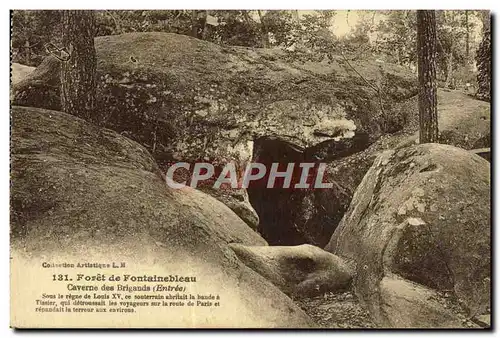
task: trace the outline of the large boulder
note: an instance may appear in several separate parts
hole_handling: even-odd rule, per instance
[[[456,326],[456,319],[449,320],[448,310],[436,303],[427,303],[429,313],[441,313],[441,317],[433,320],[427,316],[418,317],[427,295],[432,294],[439,298],[437,293],[452,290],[457,301],[470,317],[480,315],[489,308],[491,263],[490,258],[490,163],[475,154],[452,146],[435,144],[423,144],[385,152],[379,156],[362,181],[355,193],[350,206],[325,249],[356,264],[356,274],[354,285],[357,293],[380,325],[409,327]],[[404,308],[407,315],[396,318],[398,308]],[[405,281],[393,281],[393,275],[401,276]],[[399,285],[403,295],[397,295],[399,289],[390,285]],[[420,284],[416,290],[410,283]],[[386,312],[386,307],[394,309]]]
[[[285,293],[296,298],[308,297],[327,292],[339,292],[350,288],[353,271],[342,259],[318,247],[306,244],[295,246],[250,246],[234,243],[229,245],[242,262],[277,286]]]
[[[489,103],[475,99],[459,91],[438,89],[438,122],[440,137],[440,143],[452,145],[468,150],[490,147],[491,111]],[[409,112],[406,120],[404,129],[396,133],[384,135],[368,147],[350,156],[336,158],[330,155],[324,158],[329,161],[328,169],[329,177],[353,193],[372,164],[375,159],[381,151],[418,144],[418,101],[416,97],[397,105],[396,110]]]
[[[60,110],[60,61],[52,55],[43,60],[41,64],[33,70],[21,76],[17,75],[15,80],[11,82],[11,104],[49,109]]]
[[[464,327],[467,322],[461,312],[454,309],[454,304],[441,294],[429,288],[402,278],[396,275],[392,275],[388,274],[380,281],[378,294],[380,298],[380,312],[383,313],[384,319],[382,326],[398,328],[457,328]]]
[[[261,246],[267,244],[260,235],[251,229],[225,205],[202,192],[189,188],[173,190],[165,184],[157,165],[146,149],[135,142],[112,131],[94,126],[82,120],[60,112],[34,108],[12,107],[11,159],[11,251],[13,293],[19,296],[12,303],[14,314],[20,307],[24,311],[32,305],[33,294],[24,290],[38,290],[36,283],[40,282],[26,277],[26,273],[36,273],[42,281],[57,270],[40,269],[41,262],[127,262],[127,272],[142,275],[146,273],[193,275],[197,277],[196,288],[189,291],[200,294],[219,294],[222,307],[197,308],[195,317],[189,307],[176,308],[174,314],[167,306],[143,310],[144,316],[127,317],[124,326],[187,327],[305,327],[313,325],[309,317],[276,287],[240,262],[228,245],[232,243]],[[31,325],[37,320],[42,320],[44,326],[60,323],[57,314],[46,313],[32,318]],[[109,327],[108,316],[96,316],[93,326]],[[12,320],[18,326],[23,326],[23,319],[17,317]],[[56,283],[51,283],[43,291],[49,293]],[[75,326],[82,322],[75,319]],[[231,317],[238,312],[238,318]]]
[[[399,104],[394,109],[398,111],[406,111],[408,114],[404,129],[396,133],[384,135],[366,148],[348,156],[337,157],[335,151],[332,151],[328,141],[314,147],[316,152],[325,154],[324,158],[328,163],[326,174],[327,181],[335,184],[334,188],[341,193],[329,194],[327,200],[320,197],[329,192],[317,191],[309,198],[319,201],[315,206],[316,211],[313,215],[321,215],[321,210],[328,210],[327,215],[331,220],[328,230],[332,233],[350,204],[354,192],[377,157],[382,151],[401,148],[418,144],[418,101],[416,97]],[[490,116],[490,107],[489,103],[475,99],[461,92],[438,89],[438,122],[440,134],[440,139],[439,143],[452,145],[468,150],[479,148],[487,148],[491,147],[490,134],[491,123]]]
[[[333,55],[330,61],[318,62],[304,61],[285,51],[274,49],[260,49],[218,45],[183,35],[151,32],[97,37],[95,41],[98,77],[98,108],[102,113],[101,122],[104,126],[129,137],[146,147],[164,170],[163,163],[171,161],[209,161],[217,166],[234,161],[241,167],[252,160],[254,140],[260,137],[275,136],[306,148],[327,140],[338,142],[360,132],[370,135],[372,141],[389,131],[402,127],[405,111],[396,112],[389,108],[396,104],[417,93],[415,77],[407,70],[395,65],[378,63],[374,60],[352,61],[348,63],[339,55]],[[14,88],[14,104],[54,109],[58,110],[58,88],[59,74],[57,62],[51,56],[38,67],[44,69]],[[258,219],[243,193],[228,191],[224,194],[205,190],[229,206],[252,226],[256,228]],[[384,110],[380,106],[380,98],[372,83],[376,84],[384,94]]]
[[[35,67],[28,66],[17,63],[12,63],[11,66],[11,71],[10,75],[11,79],[11,85],[15,85],[26,78],[29,74],[35,70]]]
[[[98,104],[103,111],[102,122],[116,131],[130,133],[132,138],[152,150],[155,157],[199,160],[205,158],[222,160],[226,157],[244,160],[252,156],[248,143],[260,136],[278,135],[306,147],[328,139],[352,137],[354,130],[368,132],[375,139],[383,133],[388,119],[396,119],[389,111],[383,113],[379,106],[379,95],[339,56],[332,56],[330,63],[294,60],[287,52],[279,50],[221,46],[184,35],[150,32],[97,37],[95,41],[98,65]],[[392,103],[401,101],[415,94],[417,90],[414,76],[403,68],[395,65],[377,63],[374,59],[349,63],[367,80],[377,82],[385,92],[384,106],[390,107]],[[29,82],[16,87],[16,100],[23,97],[22,105],[43,106],[37,90],[29,87]],[[58,71],[39,77],[31,77],[32,81],[58,82]],[[51,61],[43,61],[42,66],[58,67]]]

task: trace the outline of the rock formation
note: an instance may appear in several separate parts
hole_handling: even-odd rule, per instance
[[[357,294],[367,305],[375,320],[381,325],[388,326],[415,327],[456,326],[458,317],[438,302],[443,301],[444,293],[451,292],[468,316],[480,315],[489,308],[491,270],[490,251],[490,165],[486,160],[465,150],[446,145],[425,144],[385,152],[377,158],[357,189],[350,206],[325,249],[357,265],[354,286]]]
[[[261,137],[274,136],[306,149],[323,141],[348,139],[361,132],[370,135],[370,142],[389,131],[402,127],[405,111],[394,112],[391,108],[395,102],[401,102],[416,94],[416,82],[413,74],[401,67],[389,64],[379,64],[374,60],[352,61],[351,65],[365,78],[360,78],[340,55],[332,57],[330,62],[301,61],[285,51],[270,49],[256,49],[217,45],[183,35],[149,32],[97,37],[95,41],[98,63],[98,108],[102,111],[101,124],[134,140],[146,147],[164,170],[164,163],[174,161],[207,161],[219,166],[233,160],[242,166],[252,160],[254,141]],[[13,88],[14,104],[59,110],[59,74],[57,60],[51,57],[44,61],[30,77]],[[226,203],[252,227],[256,227],[257,219],[244,193],[232,192],[223,195],[207,191]],[[378,83],[384,95],[383,99],[365,80]],[[379,106],[382,98],[383,109]]]
[[[339,292],[350,288],[353,271],[342,259],[315,246],[305,244],[297,246],[248,246],[234,243],[229,245],[241,261],[277,286],[284,292],[296,298],[308,297],[327,292]]]
[[[145,148],[135,142],[112,131],[94,126],[82,120],[60,112],[34,108],[12,107],[11,188],[11,241],[14,272],[17,265],[29,267],[31,263],[18,263],[23,260],[34,261],[40,258],[50,263],[66,257],[88,261],[95,257],[127,262],[131,270],[135,266],[145,266],[137,273],[143,273],[154,267],[158,270],[164,268],[167,274],[176,271],[197,276],[198,282],[194,292],[219,292],[224,307],[207,312],[198,311],[194,318],[186,307],[178,309],[187,313],[179,318],[187,322],[172,322],[168,317],[150,316],[158,322],[151,323],[161,327],[190,326],[197,327],[234,325],[240,327],[308,327],[314,325],[305,313],[276,287],[240,262],[228,245],[232,243],[263,246],[266,242],[225,205],[208,195],[190,188],[172,190],[166,185],[154,160]],[[236,311],[239,315],[239,321],[227,321]],[[16,280],[14,275],[15,282],[28,283],[29,279]],[[144,324],[130,322],[131,326]]]

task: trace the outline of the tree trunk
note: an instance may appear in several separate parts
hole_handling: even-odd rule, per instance
[[[467,64],[470,64],[470,56],[469,58],[470,50],[470,32],[468,18],[469,14],[468,10],[465,10],[465,17],[466,35],[466,60]]]
[[[436,65],[436,19],[434,10],[419,10],[417,13],[417,39],[418,61],[419,95],[419,111],[420,133],[420,143],[438,142],[437,100]]]
[[[61,105],[64,112],[74,115],[95,123],[99,122],[97,117],[95,108],[96,88],[96,53],[94,45],[94,38],[96,29],[94,12],[89,10],[67,10],[63,12],[63,45],[69,54],[69,59],[61,64]]]
[[[25,65],[31,65],[31,53],[30,44],[28,39],[26,39],[25,44],[24,52],[25,60]]]
[[[490,23],[491,25],[490,16],[490,11],[486,10],[485,10],[481,12],[483,28],[483,34],[488,31],[489,33],[490,29]]]
[[[205,10],[204,13],[203,21],[202,30],[200,38],[203,40],[207,39],[206,38],[207,32],[207,23],[209,12],[208,10]]]
[[[269,46],[269,36],[266,25],[265,24],[264,16],[262,15],[261,10],[258,10],[259,20],[260,18],[261,30],[261,35],[262,47],[264,48],[268,48]]]
[[[198,34],[198,11],[196,10],[192,10],[191,13],[191,36],[197,38]]]
[[[484,100],[491,101],[491,59],[492,53],[491,44],[490,21],[490,15],[489,11],[482,11],[483,33],[483,37],[478,49],[476,53],[477,53],[476,58],[478,70],[477,74],[478,90],[476,95],[479,99]]]
[[[452,77],[453,69],[453,41],[451,41],[450,51],[449,52],[447,60],[447,70],[445,83],[444,87],[447,88],[449,88]]]

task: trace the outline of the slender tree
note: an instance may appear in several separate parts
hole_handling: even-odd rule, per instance
[[[467,10],[465,10],[465,18],[466,36],[466,61],[468,65],[470,62],[470,57],[469,59],[470,53],[470,37],[469,18],[469,11]]]
[[[208,10],[204,10],[203,13],[202,24],[200,38],[203,40],[205,40],[207,35],[207,26],[208,22],[209,12]]]
[[[265,15],[264,13],[263,15],[261,10],[257,10],[260,22],[261,35],[262,47],[265,48],[269,48],[269,36],[267,26],[265,20],[266,20]]]
[[[191,13],[191,36],[196,38],[197,36],[198,38],[198,11],[196,10],[192,10]]]
[[[420,143],[429,143],[438,141],[437,98],[436,63],[436,19],[434,10],[419,10],[417,13],[417,39],[418,61],[419,99]]]
[[[476,58],[478,70],[477,77],[478,86],[478,90],[476,94],[479,99],[490,101],[491,99],[491,63],[492,49],[491,51],[490,15],[489,11],[482,11],[481,15],[483,26],[483,35],[482,40],[477,51]]]
[[[99,122],[97,117],[95,108],[96,88],[96,53],[94,45],[94,38],[96,30],[95,15],[94,11],[72,10],[68,10],[63,12],[62,22],[63,26],[62,43],[68,54],[68,59],[62,62],[61,71],[61,105],[64,112],[74,115],[95,123]]]
[[[491,21],[490,16],[490,11],[486,10],[482,10],[484,11],[481,11],[481,18],[483,26],[483,33],[487,31],[489,32],[490,30]]]

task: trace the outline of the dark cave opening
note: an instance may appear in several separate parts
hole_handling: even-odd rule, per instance
[[[344,213],[348,207],[352,196],[344,192],[338,183],[329,189],[304,189],[282,188],[282,181],[277,180],[277,187],[271,188],[266,188],[267,176],[257,182],[251,181],[247,190],[250,202],[260,218],[258,231],[270,245],[297,245],[307,243],[323,247],[328,242]],[[264,136],[254,140],[253,162],[265,164],[268,174],[272,163],[280,163],[279,171],[285,171],[287,163],[294,163],[298,171],[294,171],[294,180],[298,180],[300,174],[299,163],[304,162],[311,163],[330,162],[338,158],[347,156],[367,148],[371,142],[365,133],[357,133],[353,138],[343,139],[339,141],[329,140],[305,149],[287,140],[277,137]],[[324,182],[331,182],[332,177],[325,177]]]
[[[266,188],[268,174],[264,178],[256,182],[250,182],[248,189],[248,193],[250,202],[259,216],[260,220],[258,230],[270,245],[296,245],[306,243],[305,239],[294,225],[297,215],[297,211],[301,208],[297,205],[301,198],[301,191],[297,189],[289,189],[277,187],[273,188]],[[277,138],[267,137],[262,137],[254,141],[253,162],[265,164],[268,173],[271,167],[272,163],[279,163],[285,166],[289,163],[298,163],[302,161],[303,157],[303,149],[289,142]],[[276,186],[281,182],[277,179]],[[280,167],[280,172],[285,169]]]

